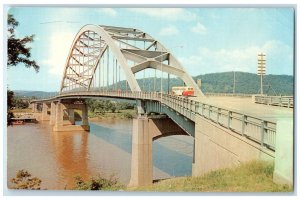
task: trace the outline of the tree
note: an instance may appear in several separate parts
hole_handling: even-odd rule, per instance
[[[15,33],[15,29],[19,24],[19,22],[10,14],[8,14],[8,23],[7,21],[8,27],[8,58],[7,63],[8,67],[13,66],[15,66],[21,63],[25,64],[25,67],[32,67],[34,68],[36,72],[38,72],[40,67],[37,64],[34,60],[30,60],[31,55],[30,50],[31,52],[31,47],[26,47],[27,44],[33,42],[34,40],[34,35],[26,36],[23,38],[16,38]]]
[[[31,49],[30,47],[26,47],[27,44],[33,42],[34,40],[34,35],[28,36],[23,37],[25,38],[16,38],[15,33],[15,29],[19,24],[19,22],[10,14],[8,14],[8,22],[7,20],[8,28],[8,54],[7,67],[19,65],[17,64],[21,63],[25,64],[25,67],[32,67],[34,68],[36,72],[38,72],[40,67],[38,66],[34,60],[30,60],[31,55],[30,51]],[[7,89],[7,125],[11,125],[12,120],[10,119],[14,117],[12,112],[10,111],[14,106],[14,95],[13,91],[11,91]]]
[[[11,188],[16,189],[25,189],[38,190],[42,189],[40,187],[42,181],[39,178],[35,177],[32,178],[31,176],[32,176],[28,171],[24,170],[19,170],[16,175],[16,177],[11,179],[11,182],[14,184],[16,184]]]
[[[13,114],[10,110],[14,107],[14,92],[9,90],[7,90],[7,125],[11,125],[12,124],[12,120],[11,120],[14,116]]]
[[[80,176],[75,176],[75,185],[74,189],[77,190],[107,190],[114,191],[122,189],[124,187],[123,185],[119,183],[118,179],[113,175],[111,175],[108,179],[104,178],[99,175],[95,177],[91,177],[88,181],[85,182]]]

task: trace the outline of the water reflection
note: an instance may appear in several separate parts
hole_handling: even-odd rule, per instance
[[[108,177],[112,174],[116,175],[122,183],[127,184],[130,178],[131,162],[131,144],[132,120],[116,120],[112,119],[90,124],[90,132],[79,131],[71,132],[53,132],[48,123],[40,123],[40,124],[9,127],[7,135],[8,153],[7,170],[8,180],[14,177],[17,171],[21,169],[28,169],[33,175],[42,179],[42,187],[49,189],[71,189],[74,185],[74,175],[80,175],[85,179],[98,174]],[[192,138],[185,136],[171,136],[154,141],[153,148],[154,179],[167,178],[171,176],[191,175],[192,151]],[[10,186],[9,180],[8,185]]]
[[[79,175],[85,179],[87,179],[91,173],[90,172],[88,166],[88,141],[89,133],[81,131],[79,132],[52,132],[53,139],[52,139],[55,150],[55,157],[57,162],[59,182],[64,183],[68,189],[69,188],[74,186],[74,176]]]

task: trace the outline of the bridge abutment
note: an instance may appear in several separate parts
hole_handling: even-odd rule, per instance
[[[287,119],[282,119],[278,121],[277,120],[276,137],[276,144],[275,161],[273,179],[274,182],[280,184],[286,184],[292,186],[293,186],[294,182],[294,173],[293,175],[294,167],[294,154],[293,149],[294,145],[293,126],[293,120],[289,118],[285,118]]]
[[[195,124],[196,124],[195,131],[194,163],[192,165],[192,176],[200,176],[209,172],[215,170],[233,167],[239,165],[240,163],[255,160],[264,160],[274,162],[274,152],[256,143],[251,141],[244,137],[235,133],[230,130],[200,116],[196,115]]]
[[[141,116],[133,120],[132,146],[131,176],[130,182],[128,186],[133,187],[151,185],[153,181],[153,172],[152,149],[152,144],[153,140],[163,137],[173,135],[189,135],[169,118],[164,115],[158,116],[153,116],[154,118],[149,117],[145,116]]]

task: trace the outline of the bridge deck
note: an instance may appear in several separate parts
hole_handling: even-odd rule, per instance
[[[276,122],[280,119],[285,118],[293,118],[293,109],[284,107],[274,106],[261,104],[253,103],[251,98],[247,97],[224,97],[210,96],[206,98],[207,99],[196,97],[191,97],[190,99],[213,105],[234,111],[235,111],[258,117],[265,120],[268,120]]]

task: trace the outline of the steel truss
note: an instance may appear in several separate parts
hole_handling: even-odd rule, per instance
[[[112,88],[116,89],[116,85],[121,81],[120,77],[122,74],[131,91],[142,91],[134,75],[139,72],[148,68],[161,70],[165,73],[171,74],[180,78],[188,86],[193,87],[197,95],[203,96],[202,92],[198,87],[192,78],[185,70],[176,58],[163,45],[148,34],[140,30],[132,28],[117,27],[100,25],[87,25],[82,27],[75,37],[70,50],[65,67],[60,91],[61,93],[69,91],[79,90],[91,91],[91,86],[99,84],[99,88]]]

